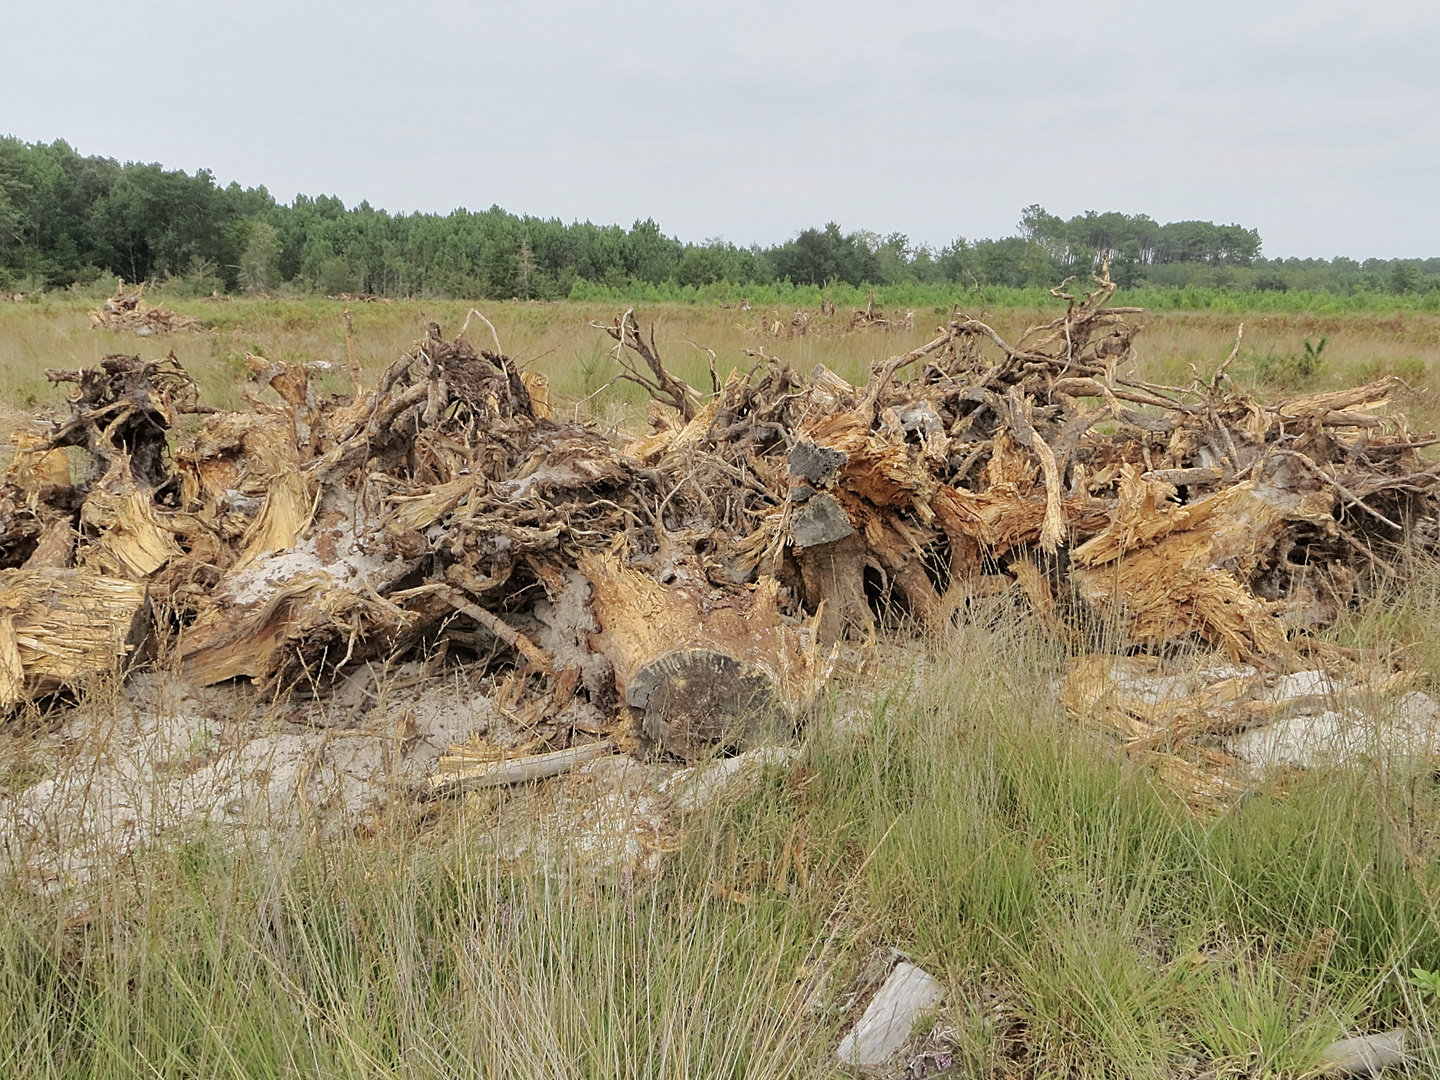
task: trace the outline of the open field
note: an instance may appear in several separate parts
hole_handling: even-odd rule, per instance
[[[359,357],[368,371],[380,371],[413,342],[425,322],[436,320],[448,334],[459,327],[471,305],[464,301],[422,300],[348,304],[332,300],[238,300],[217,304],[160,297],[168,308],[199,318],[210,332],[148,339],[90,329],[87,312],[99,299],[57,293],[36,304],[0,304],[0,402],[25,410],[54,397],[43,369],[89,364],[110,352],[174,352],[218,407],[235,407],[247,351],[303,362],[324,361],[339,366],[346,355],[341,310],[351,308]],[[1239,322],[1246,326],[1241,356],[1232,370],[1242,385],[1265,385],[1273,393],[1303,389],[1323,390],[1396,374],[1416,388],[1405,403],[1419,425],[1440,415],[1424,389],[1440,366],[1440,315],[1410,310],[1342,311],[1331,314],[1163,309],[1144,315],[1132,368],[1152,380],[1181,385],[1194,377],[1190,365],[1207,374],[1231,351]],[[846,378],[862,380],[872,363],[925,342],[950,309],[888,302],[883,289],[876,300],[901,315],[914,310],[913,329],[901,332],[848,334],[817,331],[804,336],[778,339],[757,329],[762,315],[789,323],[795,303],[751,306],[685,303],[635,304],[644,325],[654,325],[665,360],[694,385],[708,384],[707,361],[699,347],[715,350],[720,374],[755,363],[744,352],[762,347],[802,370],[822,362]],[[614,374],[605,354],[613,344],[590,321],[609,322],[625,304],[599,302],[482,303],[507,351],[552,379],[558,397],[574,400],[588,397]],[[1027,305],[970,309],[1012,340],[1026,327],[1053,317],[1063,306],[1036,291]],[[621,385],[596,396],[586,407],[594,415],[642,401],[639,387]],[[1307,377],[1286,361],[1327,338],[1319,370]],[[842,305],[832,323],[842,328],[850,312]]]
[[[834,1042],[854,1017],[846,987],[875,950],[899,949],[942,980],[945,1006],[925,1020],[896,1075],[1173,1078],[1307,1076],[1327,1044],[1347,1033],[1408,1027],[1420,1076],[1439,1068],[1436,1003],[1412,972],[1440,970],[1440,790],[1432,763],[1365,754],[1342,766],[1277,771],[1216,817],[1196,817],[1156,777],[1065,717],[1055,691],[1070,652],[1023,606],[1004,596],[921,648],[891,648],[880,672],[848,673],[810,719],[795,768],[768,772],[754,790],[690,814],[657,872],[594,866],[569,853],[526,860],[495,841],[531,793],[476,795],[418,806],[399,799],[363,836],[310,829],[277,846],[193,835],[173,848],[145,850],[74,890],[44,894],[6,885],[9,918],[0,929],[0,1067],[17,1077],[817,1077],[835,1074]],[[1247,327],[1233,373],[1271,396],[1398,375],[1407,385],[1399,399],[1418,431],[1440,427],[1440,316],[1417,314],[1290,315],[1168,311],[1145,317],[1132,367],[1149,380],[1178,385],[1211,373]],[[18,425],[61,399],[43,369],[87,366],[110,352],[175,353],[216,406],[240,406],[246,353],[335,366],[328,380],[342,390],[345,343],[338,301],[173,302],[212,329],[147,339],[92,330],[80,301],[0,305],[0,404]],[[693,385],[709,385],[707,347],[721,377],[761,347],[803,370],[819,362],[860,383],[874,362],[924,343],[940,314],[924,308],[909,331],[772,337],[755,329],[763,311],[668,303],[640,311],[668,362]],[[609,340],[588,322],[613,318],[613,304],[485,304],[506,352],[551,378],[557,410],[638,431],[645,411],[639,387],[610,382]],[[1408,646],[1436,672],[1440,569],[1417,564],[1389,589],[1347,611],[1325,640],[1354,648]],[[453,334],[469,307],[458,301],[351,304],[357,352],[368,373],[381,371],[433,320]],[[35,779],[49,764],[31,751],[47,721],[5,733],[6,783]],[[986,313],[1008,339],[1047,313],[1032,306]]]

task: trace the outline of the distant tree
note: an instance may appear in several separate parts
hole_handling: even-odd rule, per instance
[[[652,218],[634,222],[627,239],[626,249],[626,268],[632,277],[645,282],[660,283],[674,279],[682,256],[683,248],[679,241],[664,236],[656,222]]]
[[[264,221],[254,221],[249,224],[248,238],[239,263],[239,282],[243,288],[253,291],[266,290],[279,282],[279,259],[281,247],[277,231],[274,226]]]
[[[519,244],[506,237],[495,237],[486,244],[478,266],[480,285],[486,298],[511,298],[520,294]]]
[[[880,262],[862,234],[843,235],[838,224],[830,221],[821,231],[813,228],[804,230],[793,239],[766,252],[777,279],[788,279],[797,284],[822,285],[832,280],[854,285],[880,282]]]
[[[528,237],[522,237],[516,257],[516,273],[518,288],[518,295],[524,298],[530,298],[534,295],[532,288],[536,278],[537,264]]]
[[[1411,293],[1420,291],[1421,285],[1420,273],[1417,267],[1408,261],[1395,260],[1390,270],[1388,283],[1390,291],[1399,294]]]
[[[317,282],[320,292],[326,295],[333,296],[356,291],[360,286],[359,277],[352,266],[343,258],[332,256],[321,261],[318,268],[318,278]]]

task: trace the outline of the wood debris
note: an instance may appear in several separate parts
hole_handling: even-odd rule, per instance
[[[1402,654],[1357,659],[1332,651],[1321,667],[1281,674],[1253,665],[1193,665],[1181,657],[1095,653],[1073,659],[1059,694],[1069,715],[1112,736],[1130,760],[1152,769],[1156,778],[1200,813],[1224,809],[1249,790],[1266,768],[1313,764],[1314,758],[1340,763],[1375,754],[1429,758],[1440,748],[1440,708],[1429,695],[1414,691],[1424,674],[1404,665]]]
[[[163,304],[152,305],[143,298],[145,286],[143,282],[134,290],[127,290],[124,281],[120,279],[113,294],[105,300],[100,308],[90,312],[91,327],[117,332],[129,332],[144,336],[197,329],[201,326],[195,318],[165,309]]]
[[[794,310],[787,316],[777,309],[761,312],[753,326],[741,325],[741,329],[766,337],[783,340],[812,335],[838,335],[860,333],[870,331],[891,332],[910,331],[914,329],[915,311],[888,313],[876,305],[873,290],[868,293],[866,306],[862,309],[853,309],[848,318],[836,319],[836,306],[829,298],[823,298],[819,308],[813,311],[800,308]],[[749,310],[746,304],[741,310]]]
[[[148,634],[147,589],[142,582],[108,577],[85,570],[45,569],[0,569],[0,707],[9,708],[31,697],[60,689],[82,686],[96,678],[119,672]]]
[[[78,581],[123,581],[143,590],[194,683],[250,679],[274,692],[322,693],[359,664],[411,654],[483,666],[505,680],[511,713],[550,728],[549,751],[632,731],[687,759],[792,729],[829,677],[839,641],[887,632],[939,629],[1009,587],[1079,649],[1164,651],[1200,643],[1257,667],[1282,668],[1314,629],[1330,624],[1402,547],[1436,545],[1438,470],[1418,453],[1428,443],[1387,410],[1392,382],[1263,404],[1218,373],[1184,387],[1155,385],[1121,373],[1137,333],[1136,309],[1109,307],[1115,285],[1101,277],[1084,297],[1058,291],[1065,313],[1010,342],[958,309],[925,345],[876,363],[863,387],[820,366],[805,375],[763,350],[703,391],[674,376],[632,310],[606,325],[618,374],[651,395],[650,434],[624,440],[559,416],[545,380],[505,355],[492,327],[480,346],[435,324],[376,380],[351,363],[352,393],[323,393],[303,365],[251,356],[248,412],[208,411],[177,361],[108,356],[97,369],[51,372],[52,380],[72,383],[71,415],[26,450],[0,488],[0,567],[75,568]],[[45,456],[67,446],[83,449],[89,470],[73,483]],[[46,685],[38,658],[20,653],[24,685]],[[197,430],[177,436],[179,417],[203,415]],[[103,669],[99,648],[76,666]],[[1121,735],[1148,737],[1137,719]]]
[[[614,745],[607,740],[546,753],[496,759],[478,763],[467,760],[463,752],[450,754],[440,759],[438,772],[431,777],[430,790],[433,795],[449,795],[467,791],[529,783],[561,774],[614,751]]]
[[[870,330],[885,331],[907,331],[913,329],[915,312],[911,309],[903,316],[891,316],[876,307],[873,288],[867,295],[867,302],[864,309],[854,309],[848,325],[848,331],[853,333]]]

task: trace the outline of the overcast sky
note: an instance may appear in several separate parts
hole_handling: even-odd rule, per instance
[[[1057,3],[1048,0],[677,2],[410,0],[400,3],[251,0],[116,3],[0,0],[0,131],[29,140],[64,138],[83,152],[213,171],[221,181],[266,186],[280,199],[323,192],[397,211],[503,206],[513,212],[626,224],[649,215],[682,239],[772,243],[825,220],[929,242],[1013,234],[1023,206],[1036,201],[1064,217],[1093,208],[1258,227],[1266,255],[1440,256],[1440,3],[1403,0],[1239,0]]]

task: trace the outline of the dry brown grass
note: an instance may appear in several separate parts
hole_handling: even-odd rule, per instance
[[[246,353],[334,364],[331,387],[343,390],[344,339],[340,303],[326,300],[237,300],[223,304],[174,301],[166,304],[195,315],[211,326],[205,332],[146,338],[91,329],[86,313],[89,302],[67,298],[0,306],[0,407],[25,418],[60,396],[43,378],[44,368],[88,366],[110,351],[159,355],[171,350],[199,380],[209,403],[222,407],[240,406]],[[1243,381],[1254,381],[1257,358],[1298,354],[1304,341],[1328,338],[1322,370],[1303,388],[1323,389],[1394,374],[1414,388],[1401,398],[1417,427],[1440,425],[1440,400],[1426,387],[1440,366],[1440,316],[1401,313],[1393,315],[1257,315],[1247,318],[1244,347],[1233,372]],[[699,386],[708,385],[708,359],[699,347],[715,350],[721,375],[754,362],[744,351],[762,347],[804,371],[822,362],[843,376],[861,381],[872,363],[926,341],[944,313],[917,311],[914,330],[889,333],[819,333],[779,340],[756,329],[763,310],[742,311],[714,306],[661,304],[639,310],[641,323],[654,326],[662,354],[678,373]],[[557,399],[573,407],[610,379],[609,340],[589,323],[613,319],[614,307],[566,302],[547,303],[485,303],[507,353],[553,378]],[[1188,383],[1192,366],[1207,375],[1233,348],[1237,318],[1229,313],[1157,312],[1144,316],[1133,366],[1148,378],[1174,384]],[[469,305],[463,301],[417,300],[352,305],[357,350],[367,371],[382,369],[421,334],[424,322],[436,320],[448,334],[459,329]],[[621,384],[588,399],[581,411],[601,419],[638,414],[639,388]],[[1027,326],[1056,314],[1050,309],[1024,308],[978,313],[1011,341]],[[1266,389],[1275,396],[1300,386],[1277,384]],[[789,318],[789,310],[764,313]]]

